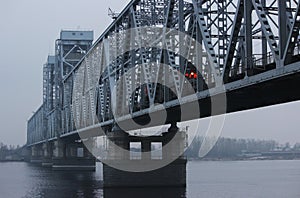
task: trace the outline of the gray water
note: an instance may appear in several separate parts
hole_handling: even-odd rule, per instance
[[[43,168],[25,163],[0,163],[0,198],[13,198],[26,197],[30,198],[41,197],[57,198],[72,197],[103,197],[107,198],[126,197],[160,197],[217,198],[242,198],[246,197],[253,198],[300,198],[300,161],[223,161],[211,162],[200,161],[196,162],[189,162],[187,168],[187,189],[176,188],[134,189],[101,189],[102,181],[101,164],[97,163],[97,170],[95,173],[61,172],[54,172],[48,169]]]

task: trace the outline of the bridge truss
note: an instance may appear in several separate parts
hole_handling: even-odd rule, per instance
[[[190,1],[176,0],[133,0],[126,7],[93,45],[84,57],[70,70],[61,77],[59,82],[52,82],[62,96],[61,104],[57,104],[60,109],[52,126],[62,126],[54,130],[60,132],[52,137],[65,136],[77,130],[97,125],[105,126],[112,125],[116,119],[125,119],[129,117],[135,117],[148,113],[150,108],[158,104],[163,104],[165,108],[172,106],[179,99],[186,97],[193,92],[199,95],[215,88],[235,82],[240,83],[234,86],[247,86],[241,80],[265,74],[276,76],[280,70],[299,61],[300,0],[231,0],[227,1],[211,0],[194,0]],[[46,137],[38,135],[41,127],[37,127],[33,122],[43,122],[39,112],[29,121],[27,133],[31,134],[28,144],[43,141]],[[192,86],[192,92],[188,91],[187,84]],[[156,66],[160,64],[168,65],[169,67]],[[58,86],[59,83],[70,86]],[[148,43],[155,43],[156,48]],[[44,113],[45,119],[50,119]],[[170,87],[162,86],[167,83]]]

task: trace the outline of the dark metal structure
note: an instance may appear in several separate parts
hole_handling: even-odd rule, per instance
[[[122,122],[134,118],[143,120],[148,113],[160,113],[159,105],[173,113],[196,102],[204,111],[197,117],[209,116],[209,98],[227,93],[226,112],[231,112],[291,101],[300,99],[296,89],[299,82],[300,66],[299,57],[300,0],[230,0],[226,1],[212,0],[132,0],[98,39],[92,44],[92,32],[62,31],[60,39],[56,41],[56,55],[49,58],[44,67],[44,103],[28,122],[28,147],[53,140],[70,137],[91,127],[100,126],[109,132],[117,121]],[[197,98],[189,99],[188,83],[192,88],[192,93]],[[165,123],[177,122],[179,118],[170,116]],[[169,65],[168,67],[156,66],[159,64]],[[186,119],[194,119],[196,115]]]

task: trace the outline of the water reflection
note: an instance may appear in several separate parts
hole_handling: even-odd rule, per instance
[[[23,170],[24,177],[22,182],[24,185],[19,185],[15,192],[9,196],[3,196],[6,197],[20,197],[31,198],[35,197],[56,198],[76,197],[81,198],[125,198],[142,197],[146,198],[161,197],[166,197],[179,198],[186,197],[186,188],[182,187],[174,188],[161,187],[155,188],[136,188],[132,187],[128,188],[103,188],[102,164],[97,163],[97,172],[56,171],[52,171],[49,169],[29,164],[19,164],[17,169]],[[9,170],[10,174],[9,176],[13,176]],[[19,175],[15,177],[21,176]]]
[[[105,188],[104,191],[104,198],[121,198],[119,197],[126,198],[140,197],[147,198],[163,198],[167,197],[178,198],[182,198],[186,197],[186,189],[184,188],[170,188],[162,187],[160,188]]]
[[[42,197],[57,198],[74,197],[87,198],[92,197],[90,198],[97,197],[103,197],[102,182],[101,178],[96,175],[96,173],[86,172],[62,172],[58,171],[44,170],[40,169],[36,174],[30,176],[35,178],[31,184],[28,184],[31,186],[30,191],[27,191],[25,197]]]
[[[224,162],[220,161],[212,162],[196,161],[188,163],[187,172],[187,188],[147,188],[110,188],[103,189],[102,168],[101,164],[97,164],[97,172],[93,173],[85,172],[58,172],[24,163],[0,163],[0,198],[18,198],[22,197],[34,198],[39,197],[44,198],[104,198],[108,198],[112,197],[119,198],[128,197],[132,198],[137,197],[186,197],[190,198],[199,197],[222,198],[231,197],[251,197],[255,198],[262,197],[266,198],[283,197],[300,197],[300,192],[299,188],[300,184],[300,161],[285,161],[256,161]]]

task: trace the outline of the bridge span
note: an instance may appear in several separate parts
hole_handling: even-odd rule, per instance
[[[177,0],[132,0],[97,40],[93,43],[93,31],[62,31],[60,37],[55,43],[55,56],[49,56],[44,68],[43,79],[43,104],[28,121],[27,136],[27,145],[30,150],[31,162],[39,162],[57,169],[68,168],[95,170],[95,159],[85,142],[95,142],[95,137],[106,136],[112,143],[125,150],[130,150],[130,142],[141,142],[141,151],[151,152],[153,142],[160,142],[163,146],[168,144],[176,135],[180,134],[172,147],[177,160],[166,167],[163,171],[172,173],[177,166],[179,174],[173,177],[177,184],[184,184],[186,162],[182,154],[186,140],[185,131],[177,128],[179,122],[299,100],[300,93],[297,89],[300,82],[300,41],[299,37],[300,19],[300,0],[231,0],[227,1],[209,0],[193,0],[189,1]],[[130,135],[126,131],[167,124],[171,124],[170,128],[159,135],[147,137]],[[106,165],[104,168],[108,173],[107,185],[114,185],[113,174],[126,174]],[[126,152],[117,153],[116,149],[108,146],[108,152],[119,160],[128,157]],[[163,150],[162,156],[167,158],[169,150]],[[141,155],[149,160],[149,155]],[[159,182],[153,178],[148,180]]]

